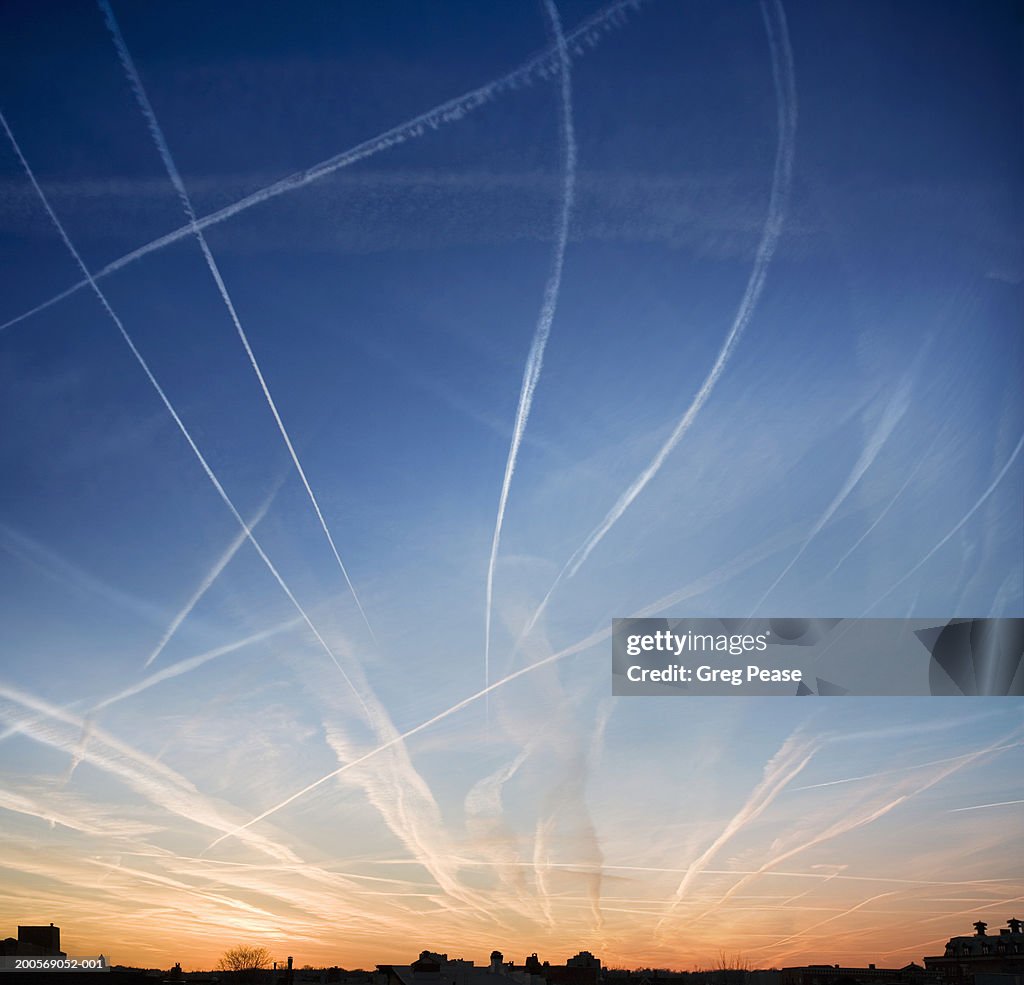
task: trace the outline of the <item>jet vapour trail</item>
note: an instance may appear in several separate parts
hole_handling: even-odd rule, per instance
[[[520,640],[531,631],[559,584],[567,577],[572,577],[600,542],[659,471],[666,460],[688,431],[712,393],[753,315],[763,290],[769,266],[774,255],[784,223],[786,206],[792,178],[797,118],[797,106],[794,66],[784,8],[779,0],[763,0],[761,6],[770,49],[777,106],[778,141],[768,211],[750,277],[732,324],[713,365],[693,400],[651,462],[631,484],[608,513],[565,564],[521,635]]]
[[[664,924],[673,914],[692,884],[718,852],[740,831],[764,812],[808,764],[817,750],[817,742],[794,733],[767,763],[761,780],[742,806],[728,822],[713,842],[698,859],[691,863],[655,927],[655,934],[659,934]]]
[[[436,106],[305,170],[296,172],[233,203],[198,219],[195,224],[201,230],[225,221],[240,213],[283,194],[297,190],[332,173],[383,151],[463,118],[500,95],[528,85],[557,67],[558,45],[549,46],[508,73]],[[194,227],[189,223],[126,254],[47,300],[0,325],[0,332],[39,313],[80,290],[148,255],[191,235]],[[577,56],[582,56],[585,46],[594,47],[602,34],[623,21],[628,10],[638,10],[645,0],[614,0],[565,36],[566,43]]]
[[[769,944],[755,946],[754,950],[766,950],[776,947],[782,946],[808,934],[821,927],[846,917],[868,905],[879,900],[897,895],[906,891],[900,890],[892,890],[877,894],[867,898],[839,913],[833,915],[807,927],[789,936]]]
[[[829,873],[770,870],[763,873],[759,870],[725,869],[703,869],[702,874],[715,876],[738,875],[763,875],[767,877],[794,879],[812,879],[820,882],[835,881],[867,882],[913,886],[986,886],[993,884],[1018,881],[1012,877],[1001,877],[990,879],[964,880],[920,880],[883,877],[846,875],[833,872]],[[638,872],[665,874],[681,874],[690,870],[674,867],[617,865],[602,862],[600,868],[611,871]],[[492,867],[503,865],[533,867],[533,861],[496,862],[460,857],[456,859],[463,865],[469,866]],[[596,867],[595,863],[579,862],[548,862],[548,867],[575,870],[585,870]],[[418,865],[415,860],[405,859],[383,860],[377,859],[377,865]],[[218,861],[218,864],[233,864]]]
[[[1024,804],[1024,800],[1016,800],[1012,801],[984,804],[954,809],[952,809],[947,813],[954,813],[978,810],[990,808],[1019,805]]]
[[[861,618],[871,611],[890,594],[914,574],[944,546],[970,519],[987,500],[996,489],[1012,466],[1024,446],[1024,434],[1022,434],[1010,456],[996,477],[975,503],[949,532],[923,557],[907,572],[899,579],[862,614]]]
[[[155,805],[195,824],[221,831],[232,830],[232,822],[186,778],[95,726],[92,746],[85,754],[86,760],[92,765],[110,774]],[[80,730],[84,727],[85,720],[30,694],[0,682],[0,702],[8,702],[55,722]],[[77,743],[42,723],[39,717],[17,720],[7,708],[0,704],[0,718],[17,725],[24,735],[38,742],[73,755]],[[297,862],[302,861],[289,849],[277,845],[262,835],[247,836],[250,846],[263,851],[282,862]]]
[[[192,657],[184,659],[159,670],[134,684],[98,702],[87,712],[90,716],[113,704],[138,694],[163,681],[177,677],[215,659],[269,638],[300,625],[302,621],[299,616],[255,633],[245,638],[214,648]]]
[[[931,453],[945,428],[943,427],[938,430],[924,453],[896,492],[876,518],[858,539],[837,562],[824,578],[831,578],[881,522],[895,505],[921,468],[924,463],[931,460]]]
[[[805,538],[799,549],[751,610],[750,617],[753,618],[775,589],[798,562],[814,539],[828,523],[873,463],[909,407],[912,377],[908,376],[903,380],[883,411],[880,419],[844,483]]]
[[[89,271],[41,188],[2,112],[0,112],[0,122],[25,172],[65,245],[82,271],[101,304],[113,322],[181,432],[211,483],[279,585],[337,668],[369,718],[369,714],[363,699],[328,644],[313,623],[261,546],[229,497],[169,399],[157,380],[115,311]]]
[[[490,649],[494,574],[507,502],[518,453],[526,428],[534,394],[541,372],[545,350],[557,306],[574,197],[577,163],[577,152],[573,122],[571,65],[567,44],[555,0],[545,0],[544,5],[558,48],[561,84],[561,120],[563,164],[562,203],[551,267],[544,291],[542,304],[524,371],[515,422],[502,483],[487,572],[485,614],[485,686],[490,683]]]
[[[586,650],[611,637],[611,628],[607,627],[596,631],[584,639],[507,675],[499,680],[465,698],[429,719],[400,734],[394,736],[368,752],[318,779],[252,819],[238,830],[243,830],[277,812],[336,777],[363,763],[377,755],[455,714],[479,699],[531,672]],[[634,617],[639,618],[650,616],[659,611],[662,604],[659,600],[637,611]],[[206,852],[235,833],[229,832],[210,844]]]
[[[307,478],[237,313],[220,271],[199,225],[193,205],[118,24],[109,0],[98,0],[125,72],[147,123],[152,137],[170,179],[179,197],[192,231],[195,235],[217,288],[237,332],[298,474],[306,491],[345,582],[370,635],[376,645],[376,637],[322,513],[320,506]]]
[[[966,759],[973,759],[976,754],[970,753],[957,756],[891,769],[834,780],[816,783],[793,788],[794,792],[838,785],[902,773],[912,770],[951,763]],[[995,747],[992,751],[1001,751],[1019,747],[1024,743],[1016,742],[999,747]],[[975,808],[961,808],[960,810],[970,810]]]
[[[429,719],[395,736],[366,753],[328,773],[256,816],[233,832],[226,833],[211,843],[204,851],[210,851],[220,843],[272,815],[336,777],[356,767],[392,747],[444,720],[501,687],[526,674],[569,656],[583,651],[608,638],[611,634],[610,627],[597,631],[581,641],[516,671],[465,698]]]
[[[848,619],[846,628],[841,630],[813,659],[818,660],[849,633],[854,625],[875,607],[886,599],[912,575],[923,567],[936,553],[942,549],[985,503],[1013,465],[1024,446],[1024,434],[1022,434],[1010,457],[975,504],[957,521],[955,526],[916,564],[857,616],[857,619]]]
[[[207,574],[203,578],[199,585],[182,608],[173,618],[156,646],[143,665],[143,669],[148,668],[161,653],[167,644],[238,551],[247,539],[245,530],[241,529]],[[254,530],[264,517],[277,491],[276,488],[247,523],[248,529]]]
[[[761,865],[753,875],[746,875],[736,883],[708,910],[699,916],[698,920],[704,919],[727,902],[754,879],[778,865],[803,852],[872,823],[885,816],[911,799],[925,792],[971,763],[1003,748],[1006,740],[1018,737],[1022,730],[1018,728],[1014,730],[1001,741],[972,752],[968,757],[940,771],[907,793],[893,795],[891,799],[862,816],[845,816],[802,843],[783,851]]]
[[[163,681],[179,676],[221,656],[231,653],[300,625],[302,621],[299,616],[245,637],[179,661],[155,672],[142,680],[96,703],[85,713],[83,728],[82,750],[85,746],[86,731],[91,732],[94,724],[93,716],[105,707],[135,695]],[[21,731],[21,726],[12,726],[0,732],[0,743]],[[72,713],[78,702],[62,706],[61,713]],[[32,724],[43,721],[49,716],[44,714]],[[76,752],[76,758],[80,762],[84,757]]]

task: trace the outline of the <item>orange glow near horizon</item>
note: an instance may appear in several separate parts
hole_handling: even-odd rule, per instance
[[[773,895],[748,899],[729,916],[723,916],[721,934],[680,934],[677,943],[669,941],[657,948],[645,946],[638,930],[636,944],[624,939],[618,946],[604,947],[609,941],[592,936],[570,939],[553,932],[532,935],[495,932],[470,944],[447,936],[443,926],[411,932],[405,937],[367,937],[364,933],[347,941],[342,933],[336,941],[273,937],[261,925],[247,929],[242,922],[230,919],[222,930],[198,927],[173,942],[174,933],[149,931],[126,915],[118,931],[88,931],[91,921],[87,914],[62,926],[62,948],[72,956],[92,956],[103,953],[112,963],[135,967],[167,969],[179,961],[185,971],[213,970],[222,952],[239,943],[266,946],[280,963],[293,956],[296,967],[306,966],[372,970],[378,964],[409,965],[424,948],[487,966],[491,950],[501,950],[505,959],[519,965],[533,952],[556,965],[582,950],[592,950],[607,968],[659,968],[688,971],[742,966],[751,969],[816,964],[838,964],[848,967],[902,967],[911,962],[922,963],[923,956],[941,954],[948,937],[971,935],[973,920],[989,918],[990,928],[1006,922],[996,914],[1020,910],[1020,897],[993,904],[982,911],[964,911],[960,920],[930,919],[924,907],[917,919],[908,919],[910,907],[896,915],[891,907],[896,894],[884,894],[875,910],[864,904],[854,913],[831,913],[819,907],[782,906]],[[762,946],[756,942],[778,937],[785,922],[781,912],[771,913],[772,905],[806,915],[809,910],[820,910],[819,932],[809,940]],[[618,901],[609,897],[608,909],[614,913]],[[912,927],[918,933],[911,939],[907,936]]]

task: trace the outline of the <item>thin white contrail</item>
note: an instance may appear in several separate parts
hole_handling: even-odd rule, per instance
[[[191,230],[195,235],[217,288],[237,332],[295,467],[298,473],[347,586],[371,637],[376,645],[376,637],[354,586],[334,541],[315,495],[307,478],[251,346],[221,274],[200,226],[191,200],[151,104],[108,0],[98,0],[122,64],[166,170],[183,206]]]
[[[78,745],[72,752],[72,758],[64,778],[65,783],[71,778],[80,763],[86,760],[86,750],[95,728],[97,713],[115,703],[138,694],[163,681],[177,677],[215,659],[271,637],[283,631],[294,628],[302,622],[301,618],[296,617],[241,639],[225,644],[195,656],[181,660],[98,702],[86,711],[82,719],[82,730]],[[24,722],[0,731],[0,742],[22,732],[25,726]],[[73,714],[76,703],[62,706],[61,713]],[[42,723],[48,716],[44,714],[30,724]]]
[[[283,194],[297,190],[340,169],[463,118],[500,95],[529,85],[537,79],[557,70],[558,45],[549,46],[508,73],[436,106],[303,171],[296,172],[233,203],[198,219],[196,224],[203,230]],[[44,302],[0,325],[0,332],[44,310],[108,275],[193,233],[191,222],[126,254]],[[575,55],[582,56],[585,46],[594,47],[602,35],[624,21],[627,10],[638,10],[644,0],[615,0],[567,34],[565,40]]]
[[[217,658],[244,648],[267,639],[301,624],[301,618],[295,617],[230,643],[219,646],[192,657],[186,658],[153,673],[134,684],[102,700],[89,709],[87,715],[92,716],[104,708],[138,694],[157,684],[189,672]]]
[[[784,945],[807,935],[823,926],[845,918],[876,901],[903,893],[905,890],[890,890],[867,898],[841,912],[830,916],[818,922],[804,928],[785,938],[777,940],[770,944],[758,945],[754,950],[765,950]]]
[[[143,669],[148,668],[161,653],[167,644],[235,555],[247,538],[245,529],[241,529],[230,544],[203,578],[183,607],[178,611],[143,665]],[[276,488],[247,523],[248,530],[254,530],[264,517],[276,493]]]
[[[711,844],[687,869],[684,876],[655,926],[655,934],[659,933],[664,924],[673,914],[695,880],[719,851],[739,832],[762,814],[808,764],[815,754],[817,747],[816,741],[794,733],[785,742],[776,754],[766,763],[761,781]]]
[[[870,468],[909,407],[912,379],[909,375],[902,382],[884,410],[876,426],[843,484],[811,529],[794,555],[751,610],[750,617],[754,617],[776,588],[798,562],[813,541],[830,520]]]
[[[490,683],[490,651],[494,574],[507,502],[520,446],[525,432],[535,390],[541,373],[545,350],[557,306],[574,197],[577,165],[577,152],[573,121],[571,63],[566,40],[557,8],[553,0],[545,0],[545,9],[558,47],[561,82],[561,119],[563,166],[562,203],[550,273],[545,288],[533,339],[524,370],[517,411],[501,489],[487,572],[485,622],[485,686]]]
[[[965,759],[972,759],[975,754],[971,753],[918,764],[912,764],[896,768],[834,780],[816,783],[793,788],[794,792],[833,786],[902,773],[912,770],[925,768],[937,765],[943,765]],[[1019,747],[1023,744],[1018,742],[999,747],[994,747],[992,751],[999,751]],[[969,810],[975,808],[962,808],[958,810]]]
[[[1012,466],[1024,446],[1024,434],[1022,434],[1009,458],[995,478],[975,503],[949,532],[907,572],[893,584],[862,614],[861,618],[871,611],[890,594],[912,576],[946,544],[970,519],[987,500],[996,489]]]
[[[848,559],[878,526],[899,500],[923,465],[931,459],[931,452],[945,428],[940,428],[936,433],[925,452],[918,461],[899,488],[876,518],[858,539],[835,564],[825,577],[825,579],[831,578]]]
[[[954,813],[992,808],[1008,806],[1012,806],[1024,804],[1024,800],[1013,800],[1013,801],[984,804],[950,810],[949,813]]]
[[[0,122],[24,170],[55,228],[105,310],[113,322],[181,432],[211,483],[279,585],[338,670],[369,718],[369,713],[363,700],[331,648],[315,626],[247,525],[198,447],[196,443],[103,292],[92,276],[45,195],[7,122],[5,115],[0,111]]]
[[[752,317],[763,290],[769,265],[775,253],[784,223],[786,206],[792,178],[797,118],[797,105],[794,66],[785,13],[780,0],[763,0],[761,6],[770,49],[777,106],[778,141],[768,211],[751,274],[731,327],[712,367],[691,403],[651,462],[631,484],[608,513],[565,564],[521,635],[520,640],[531,631],[560,583],[567,577],[573,576],[595,548],[659,471],[667,458],[683,438],[708,400]]]

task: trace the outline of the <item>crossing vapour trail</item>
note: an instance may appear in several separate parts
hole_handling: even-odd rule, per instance
[[[765,284],[768,268],[775,253],[785,220],[786,206],[792,179],[797,119],[797,104],[794,65],[784,8],[779,0],[762,0],[761,7],[770,49],[777,108],[778,141],[768,211],[751,273],[735,317],[712,367],[689,406],[650,463],[630,485],[603,519],[567,561],[520,636],[520,641],[532,630],[557,588],[565,578],[573,576],[600,542],[654,477],[690,428],[712,393],[753,315]]]
[[[573,655],[580,653],[611,637],[611,628],[608,626],[557,652],[523,667],[461,700],[438,714],[400,734],[395,735],[375,748],[318,779],[252,819],[242,827],[246,828],[270,816],[328,782],[394,746],[444,720],[502,687],[528,674]],[[635,612],[635,618],[641,618],[651,616],[661,609],[663,600],[659,600]],[[205,851],[209,851],[222,841],[232,836],[230,832],[211,843]]]
[[[235,555],[247,538],[244,528],[240,530],[230,544],[203,578],[197,588],[171,621],[158,643],[143,665],[143,669],[148,668],[161,653],[167,644]],[[276,488],[247,523],[248,530],[254,530],[264,517],[276,494]]]
[[[805,538],[801,546],[751,610],[750,617],[754,617],[771,594],[798,562],[814,539],[828,523],[873,463],[909,407],[912,378],[912,374],[904,378],[885,408],[877,424],[845,481]]]
[[[161,682],[182,675],[212,660],[255,643],[260,642],[288,629],[292,629],[301,624],[301,618],[296,618],[283,622],[242,639],[225,644],[195,656],[181,660],[106,698],[93,705],[84,715],[81,735],[77,746],[72,752],[72,758],[64,779],[64,784],[71,778],[80,763],[86,760],[86,750],[97,720],[98,713],[110,705],[140,693]],[[0,743],[24,730],[24,723],[0,731]],[[71,714],[75,704],[66,704],[60,711]],[[32,724],[45,720],[49,716],[43,715]]]
[[[504,75],[438,105],[307,169],[296,172],[231,204],[197,219],[195,225],[201,230],[225,221],[251,208],[284,194],[297,190],[338,170],[464,118],[470,113],[505,93],[527,86],[558,71],[559,45],[553,44]],[[39,313],[80,290],[150,254],[193,234],[193,224],[189,223],[131,251],[43,302],[0,325],[0,332]],[[645,0],[614,0],[565,36],[566,45],[577,56],[582,56],[586,47],[595,47],[602,35],[624,20],[628,10],[638,10]]]
[[[367,715],[367,709],[362,697],[330,647],[290,589],[247,525],[198,447],[170,400],[157,380],[115,311],[89,271],[38,182],[2,112],[0,112],[0,123],[37,195],[66,247],[83,273],[102,306],[113,322],[193,452],[211,483],[281,588],[338,670]]]
[[[688,868],[655,927],[655,934],[659,933],[665,922],[670,918],[686,895],[695,879],[700,876],[714,856],[740,831],[763,813],[807,765],[815,754],[818,744],[807,737],[793,733],[765,766],[762,779],[743,805],[729,821],[709,847]]]
[[[243,830],[267,818],[331,780],[360,765],[390,748],[444,720],[501,687],[531,672],[587,649],[608,638],[611,634],[610,627],[595,632],[583,640],[514,672],[463,699],[431,718],[397,735],[366,753],[344,764],[337,769],[326,774],[252,819],[238,829]],[[228,832],[211,843],[205,851],[209,851],[226,839],[233,836],[234,832]]]
[[[832,915],[818,922],[804,928],[789,936],[771,943],[756,946],[753,950],[767,950],[784,945],[804,936],[825,925],[845,918],[866,906],[878,900],[901,894],[904,890],[890,890],[864,899],[843,911]]]
[[[974,751],[970,754],[936,773],[905,793],[884,793],[885,798],[879,805],[861,804],[867,810],[864,814],[848,813],[824,829],[795,845],[783,850],[765,862],[752,874],[745,875],[736,883],[708,910],[696,919],[700,920],[706,918],[753,881],[776,866],[812,848],[875,822],[969,765],[1003,748],[1007,744],[1006,740],[1019,738],[1022,730],[1018,727],[1002,739]]]
[[[487,571],[485,613],[485,686],[490,683],[490,649],[494,574],[507,502],[519,450],[526,428],[534,394],[542,369],[544,354],[557,306],[574,197],[577,163],[577,152],[573,122],[571,65],[568,48],[557,7],[552,0],[545,0],[544,7],[558,48],[561,84],[561,105],[562,165],[563,169],[562,202],[550,272],[544,290],[543,299],[532,342],[524,370],[517,411],[500,494]]]
[[[152,803],[195,824],[223,831],[232,830],[232,822],[187,779],[163,764],[159,763],[97,727],[93,727],[93,742],[84,756],[89,763],[111,774]],[[0,701],[42,715],[47,721],[42,723],[40,718],[18,719],[0,703],[0,717],[17,725],[23,734],[39,742],[73,755],[78,745],[77,741],[56,730],[51,723],[60,722],[78,732],[86,725],[85,719],[24,692],[0,682]],[[282,862],[298,862],[298,858],[293,852],[261,836],[249,839],[250,846],[261,850]]]
[[[1010,456],[996,477],[975,503],[964,515],[951,530],[908,571],[892,585],[870,606],[866,609],[861,618],[871,611],[896,589],[911,577],[947,543],[970,519],[987,500],[999,485],[1010,469],[1024,446],[1024,434],[1022,434]]]
[[[850,548],[841,557],[825,577],[827,579],[832,577],[846,561],[878,526],[895,505],[925,463],[931,460],[931,453],[945,429],[944,427],[938,430],[924,453],[893,496],[871,524]]]
[[[702,874],[711,876],[746,875],[763,875],[767,877],[814,880],[819,882],[844,881],[895,884],[913,886],[985,886],[1007,882],[1017,882],[1014,877],[999,877],[990,879],[960,880],[903,879],[879,876],[861,876],[830,872],[807,872],[772,870],[762,873],[758,870],[732,869],[702,869]],[[669,874],[681,874],[690,870],[676,867],[620,865],[601,862],[601,868],[609,871]],[[533,861],[493,862],[460,857],[460,864],[468,866],[495,866],[505,864],[532,867]],[[589,863],[574,861],[570,862],[547,862],[549,868],[575,869],[586,870],[595,866]],[[378,860],[378,864],[409,865],[417,864],[409,859]],[[224,861],[217,864],[231,864]]]
[[[245,637],[179,661],[153,673],[132,685],[100,701],[88,711],[90,716],[113,704],[138,694],[163,681],[172,679],[197,668],[217,658],[270,638],[284,631],[295,628],[302,623],[301,617],[295,617]]]
[[[178,195],[192,231],[195,235],[216,286],[238,335],[286,446],[350,593],[372,639],[376,642],[376,637],[357,593],[331,534],[316,497],[307,478],[237,313],[220,271],[198,222],[193,205],[118,24],[109,0],[97,0],[103,13],[121,62],[149,128],[152,137],[170,179]]]

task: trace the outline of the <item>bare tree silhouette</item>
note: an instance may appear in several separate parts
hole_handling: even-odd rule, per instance
[[[218,961],[217,970],[232,973],[233,978],[239,982],[246,982],[255,980],[257,971],[267,968],[271,963],[271,952],[266,947],[258,946],[236,945],[225,952]]]

